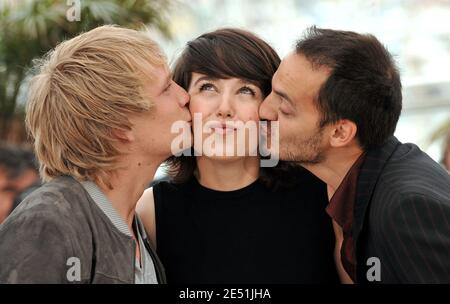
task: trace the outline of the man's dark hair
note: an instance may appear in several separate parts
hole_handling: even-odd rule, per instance
[[[355,123],[357,127],[356,138],[364,149],[382,145],[394,132],[401,112],[402,104],[401,82],[398,70],[392,56],[382,44],[372,35],[352,32],[318,28],[314,26],[308,29],[305,36],[296,42],[296,53],[303,55],[310,61],[314,68],[326,67],[331,69],[329,77],[320,88],[317,98],[317,105],[321,115],[320,127],[336,122],[341,119],[347,119]]]
[[[0,170],[3,170],[6,174],[8,178],[12,179],[16,178],[20,176],[28,169],[32,169],[38,172],[38,170],[34,154],[31,150],[23,148],[0,143]]]

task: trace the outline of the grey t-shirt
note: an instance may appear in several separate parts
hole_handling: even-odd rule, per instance
[[[135,267],[135,284],[158,284],[155,270],[153,261],[147,249],[145,248],[144,243],[142,236],[140,232],[144,227],[140,227],[141,229],[137,228],[135,229],[139,243],[140,252],[141,258],[141,262],[136,258]],[[135,221],[135,226],[138,227],[139,225],[136,214]]]
[[[141,256],[141,262],[137,258],[135,261],[135,284],[158,284],[154,264],[150,254],[144,245],[143,238],[140,232],[143,228],[140,224],[137,214],[136,213],[134,220],[136,235],[139,243]],[[81,182],[82,185],[89,194],[93,200],[118,230],[123,233],[131,237],[132,237],[132,234],[122,217],[118,213],[109,200],[95,183],[90,181]]]

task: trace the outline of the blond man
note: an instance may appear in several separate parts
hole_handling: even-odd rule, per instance
[[[191,118],[187,106],[189,98],[186,92],[172,81],[165,56],[157,44],[141,32],[113,26],[102,26],[60,44],[41,61],[38,74],[33,78],[29,93],[26,123],[34,142],[35,152],[40,164],[40,173],[46,183],[38,190],[29,195],[0,227],[0,283],[165,283],[164,269],[157,257],[135,212],[136,203],[152,179],[159,165],[172,154],[171,142],[178,135],[171,132],[172,123],[179,121],[189,122]]]

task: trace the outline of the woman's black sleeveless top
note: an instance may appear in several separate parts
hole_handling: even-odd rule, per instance
[[[161,182],[153,187],[155,203],[156,221],[157,252],[165,267],[169,284],[230,283],[339,283],[333,256],[335,241],[331,220],[324,210],[328,202],[325,184],[306,172],[306,176],[301,184],[290,189],[270,190],[259,180],[242,189],[227,192],[211,190],[200,185],[194,177],[186,183],[180,184]]]

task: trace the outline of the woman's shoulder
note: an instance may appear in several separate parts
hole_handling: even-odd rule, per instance
[[[312,173],[301,167],[286,167],[288,168],[283,168],[281,172],[274,172],[278,175],[275,186],[272,186],[271,191],[277,198],[282,198],[285,204],[290,204],[299,205],[299,208],[311,208],[315,209],[317,208],[321,210],[328,204],[327,188],[325,183],[312,174]]]
[[[155,182],[152,186],[153,190],[153,192],[176,193],[181,193],[187,191],[192,185],[193,184],[191,179],[189,180],[181,183],[175,182],[171,180],[163,180]]]
[[[302,167],[294,163],[285,161],[273,168],[264,168],[261,172],[261,180],[266,186],[274,191],[276,191],[311,192],[311,190],[317,190],[321,191],[326,190],[326,184],[319,179],[310,172]]]
[[[152,191],[155,204],[158,208],[160,205],[166,209],[172,206],[181,204],[186,202],[189,198],[194,189],[195,185],[191,179],[185,182],[179,183],[174,182],[170,180],[163,180],[155,183],[152,188]]]

